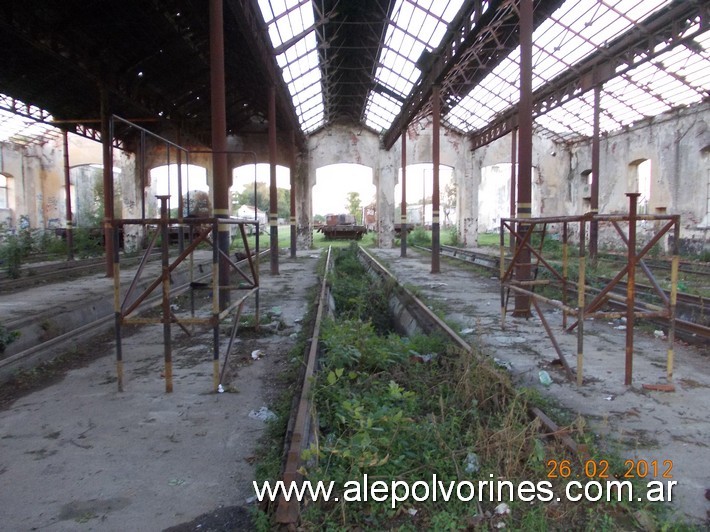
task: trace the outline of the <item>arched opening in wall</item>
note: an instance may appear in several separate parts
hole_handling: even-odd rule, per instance
[[[366,225],[370,229],[375,229],[377,217],[376,206],[376,186],[372,183],[373,175],[372,168],[358,164],[342,163],[321,167],[316,170],[316,183],[312,190],[312,206],[315,223],[325,223],[327,214],[350,214],[354,216],[358,225]]]
[[[651,184],[652,165],[650,159],[639,159],[634,161],[630,164],[632,181],[630,185],[630,192],[637,192],[640,194],[637,205],[637,210],[639,214],[648,214],[652,191]]]
[[[479,233],[496,232],[500,229],[501,218],[511,218],[511,177],[512,163],[500,163],[481,168],[481,183],[478,198],[478,223]],[[540,215],[540,206],[537,200],[539,193],[538,189],[540,184],[536,178],[536,168],[532,167],[531,199],[532,209],[531,215],[535,217]],[[517,212],[517,195],[513,212]]]
[[[11,194],[10,190],[11,186],[11,179],[8,175],[0,173],[0,210],[11,210]]]
[[[433,175],[433,164],[429,163],[407,165],[406,199],[407,207],[407,224],[412,225],[423,225],[430,228],[432,221]],[[439,165],[439,187],[440,221],[442,227],[450,227],[456,224],[457,219],[456,206],[457,191],[453,176],[453,168],[449,166]],[[394,195],[395,211],[395,220],[398,224],[400,219],[402,192],[402,172],[400,167],[398,182],[395,187]]]
[[[103,227],[104,211],[104,197],[103,164],[86,164],[70,167],[70,194],[73,226],[83,228],[99,228]],[[120,168],[113,168],[113,200],[114,216],[118,218],[122,217],[122,201],[121,172]],[[64,210],[65,201],[57,203],[62,210],[62,215],[66,217]],[[65,200],[66,187],[62,187]]]
[[[232,175],[232,187],[230,188],[231,206],[232,215],[241,218],[258,220],[266,228],[270,206],[270,164],[265,163],[243,165],[234,169]],[[279,225],[288,223],[290,216],[290,168],[276,164],[277,209]]]
[[[581,193],[581,200],[582,213],[590,212],[591,208],[591,203],[592,191],[591,193],[593,175],[591,169],[587,169],[580,173]]]
[[[708,237],[708,232],[710,229],[710,144],[701,150],[701,159],[703,162],[703,167],[705,170],[706,177],[705,196],[705,210],[704,217],[700,225],[700,228],[704,229],[705,235],[705,240],[707,243]]]
[[[182,193],[183,211],[182,216],[211,217],[212,210],[206,169],[200,166],[184,164],[180,165],[171,164],[157,167],[150,170],[150,185],[146,190],[146,217],[158,216],[160,211],[160,202],[155,196],[170,196],[168,203],[168,210],[170,218],[178,218],[179,206],[178,194]]]

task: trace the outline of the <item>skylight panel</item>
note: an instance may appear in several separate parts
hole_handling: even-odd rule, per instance
[[[651,14],[668,4],[670,0],[619,0],[615,2],[568,0],[535,30],[533,37],[533,91],[560,74],[570,69]],[[482,126],[472,126],[479,129],[489,124],[497,114],[519,103],[520,71],[520,48],[518,47],[494,68],[469,95],[450,111],[446,119],[463,126],[476,124],[482,118],[487,122]],[[675,105],[675,94],[683,84],[680,80],[667,81],[668,74],[658,74],[658,68],[652,66],[652,70],[639,75],[651,76],[637,83],[645,83],[645,90],[630,85],[628,81],[612,86],[604,86],[615,97],[604,100],[614,106],[613,117],[618,115],[625,125],[641,118],[647,113],[666,110],[669,102],[648,94],[648,91],[664,90],[673,95]],[[547,112],[559,114],[553,115],[555,124],[545,124],[545,128],[561,132],[560,124],[573,129],[575,120],[584,131],[588,131],[591,115],[582,121],[580,112],[591,113],[593,109],[591,102],[585,100],[582,108],[571,111],[576,106],[582,105],[579,98],[574,98],[560,108]],[[618,127],[622,122],[606,121],[609,127]],[[476,117],[468,118],[463,114],[465,109]],[[699,69],[692,72],[703,77]]]
[[[318,67],[317,44],[315,30],[307,31],[315,22],[311,2],[306,0],[259,0],[259,4],[272,45],[275,49],[299,35],[304,35],[275,58],[281,70],[283,79],[287,86],[302,128],[306,132],[321,125],[324,112],[321,73]]]
[[[425,49],[431,51],[438,47],[446,33],[446,26],[460,10],[463,0],[428,0],[417,2],[409,0],[397,0],[387,27],[377,69],[375,73],[375,85],[385,86],[405,98],[422,73],[415,65]],[[364,115],[366,123],[378,130],[387,129],[401,109],[401,103],[371,90]]]
[[[38,121],[32,118],[18,115],[12,112],[0,108],[0,142],[10,141],[20,144],[27,144],[45,140],[50,137],[58,137],[60,133],[58,129],[46,123]],[[41,116],[42,120],[49,121],[53,120],[52,116],[37,107],[24,104],[18,100],[14,100],[0,93],[0,102],[11,108],[17,108],[26,109],[26,112],[32,116]]]

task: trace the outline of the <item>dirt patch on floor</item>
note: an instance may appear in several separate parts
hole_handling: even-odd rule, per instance
[[[282,260],[278,277],[262,273],[260,299],[262,316],[271,316],[258,333],[246,324],[236,340],[223,380],[226,393],[213,393],[213,331],[196,329],[191,336],[173,326],[173,393],[166,393],[161,324],[127,328],[123,338],[124,392],[116,390],[115,349],[111,335],[98,339],[45,370],[34,372],[2,387],[0,419],[0,474],[4,485],[13,485],[13,490],[0,490],[0,507],[13,510],[3,515],[3,527],[12,530],[51,528],[55,530],[242,530],[250,527],[248,502],[253,495],[255,450],[268,422],[253,414],[268,411],[283,384],[278,377],[289,367],[289,352],[295,344],[311,287],[316,283],[317,252]],[[220,353],[226,352],[230,323],[221,324]],[[254,300],[244,307],[244,316],[254,315]],[[179,303],[174,313],[186,312],[190,308]]]

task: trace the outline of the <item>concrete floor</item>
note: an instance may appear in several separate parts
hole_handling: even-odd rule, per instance
[[[316,281],[317,252],[303,254],[294,260],[282,258],[278,277],[262,271],[261,310],[281,315],[282,327],[277,331],[242,337],[231,357],[230,380],[225,383],[226,393],[212,393],[212,329],[206,330],[189,339],[177,327],[173,327],[174,357],[174,393],[164,392],[162,325],[141,326],[126,334],[123,344],[126,375],[123,394],[117,391],[115,372],[115,351],[113,341],[91,344],[104,355],[88,366],[70,371],[60,382],[20,398],[0,415],[0,529],[17,531],[45,529],[56,531],[94,530],[109,531],[155,531],[190,521],[204,513],[232,506],[245,506],[253,493],[253,453],[266,424],[249,414],[271,405],[279,389],[278,376],[287,365],[287,358],[306,309],[307,291]],[[254,362],[250,353],[258,347],[266,355]],[[245,315],[253,314],[253,298],[245,310]],[[223,345],[229,336],[222,334]],[[46,287],[45,299],[52,288]]]
[[[48,530],[155,531],[185,523],[215,509],[243,506],[252,495],[252,457],[265,423],[248,414],[272,403],[293,337],[306,310],[306,293],[316,282],[317,251],[301,252],[296,260],[281,257],[280,276],[268,275],[268,265],[262,268],[261,310],[280,307],[283,329],[256,339],[242,338],[233,359],[230,385],[237,393],[212,394],[211,329],[187,341],[177,327],[172,331],[175,344],[174,394],[164,393],[161,326],[144,326],[127,335],[124,344],[126,377],[124,393],[116,391],[113,341],[91,344],[104,355],[86,367],[70,371],[62,381],[23,397],[0,413],[0,527],[5,530]],[[665,382],[666,343],[643,331],[636,335],[633,386],[623,386],[624,334],[605,321],[586,324],[584,387],[568,383],[560,369],[549,363],[557,357],[538,320],[508,319],[505,332],[499,327],[499,283],[443,261],[440,275],[430,275],[430,257],[411,250],[408,259],[399,259],[399,249],[373,251],[404,283],[418,286],[422,294],[444,310],[448,319],[472,331],[465,338],[482,346],[483,351],[511,365],[517,382],[538,388],[587,420],[588,428],[624,459],[673,460],[672,478],[678,482],[672,507],[680,514],[698,523],[707,522],[710,505],[704,495],[710,475],[707,447],[710,440],[710,411],[707,407],[710,378],[707,350],[676,345],[675,393],[645,391],[641,384]],[[81,292],[65,284],[36,293],[44,307],[80,306]],[[573,366],[577,335],[556,335]],[[20,308],[27,297],[23,295],[0,296],[0,308]],[[547,389],[539,384],[538,371],[548,370],[554,381]],[[559,313],[551,310],[546,315],[558,332]],[[267,355],[252,362],[250,352],[258,346]]]
[[[606,320],[585,322],[584,353],[584,385],[580,387],[568,382],[561,367],[549,364],[558,357],[539,320],[507,317],[505,331],[500,327],[500,292],[498,280],[474,274],[452,262],[441,260],[441,274],[431,275],[431,256],[411,249],[406,259],[400,258],[400,249],[378,250],[373,252],[403,284],[416,285],[423,296],[443,310],[448,319],[471,331],[464,339],[480,346],[485,353],[509,364],[516,381],[523,385],[534,386],[572,412],[581,414],[589,424],[586,430],[599,435],[605,447],[617,453],[624,460],[657,460],[660,468],[664,460],[672,460],[672,477],[678,483],[673,490],[672,509],[692,522],[710,524],[710,503],[705,494],[710,485],[710,464],[708,449],[710,438],[710,355],[707,348],[685,346],[676,342],[673,382],[676,390],[672,393],[644,390],[641,385],[666,383],[666,357],[668,341],[656,338],[651,331],[636,330],[634,346],[633,381],[631,386],[624,386],[625,332]],[[543,305],[543,311],[573,371],[576,366],[577,334],[564,334],[561,327],[561,312]],[[547,370],[554,382],[548,387],[541,386],[539,379],[539,370]]]

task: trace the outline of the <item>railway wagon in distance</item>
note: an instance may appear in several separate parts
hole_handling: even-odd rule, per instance
[[[357,225],[354,215],[348,214],[328,214],[326,217],[326,223],[317,227],[317,231],[323,233],[326,240],[346,239],[351,240],[361,240],[363,235],[367,233],[367,228],[363,225]]]

